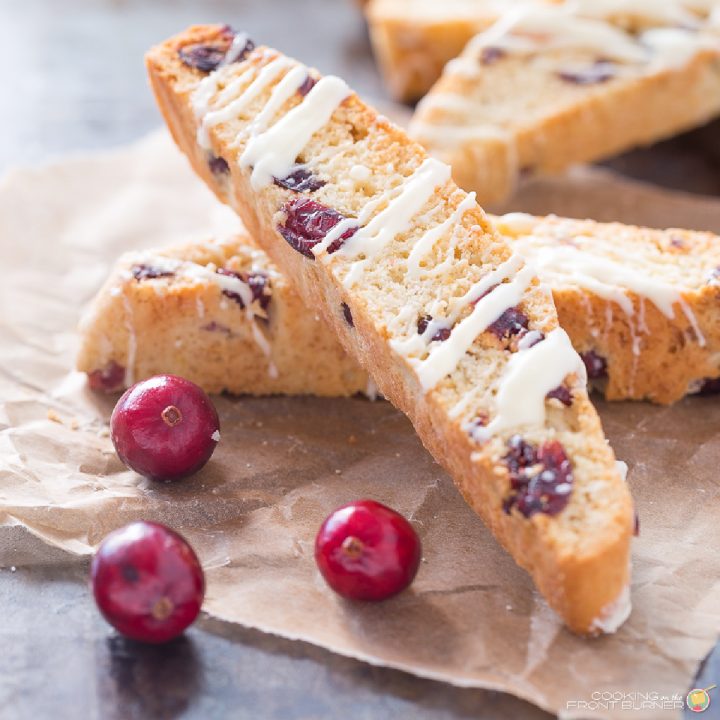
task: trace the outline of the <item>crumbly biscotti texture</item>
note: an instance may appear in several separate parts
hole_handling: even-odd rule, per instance
[[[236,209],[251,232],[295,286],[307,306],[317,308],[349,352],[367,369],[384,395],[409,416],[425,446],[448,471],[463,494],[521,566],[531,573],[539,589],[572,630],[586,634],[612,629],[625,618],[633,512],[629,493],[587,394],[578,360],[558,323],[551,296],[493,229],[477,204],[450,180],[448,168],[432,160],[400,130],[369,108],[337,78],[325,78],[269,48],[257,47],[217,26],[197,26],[150,50],[146,59],[152,85],[171,132],[197,172],[219,196]],[[232,60],[207,76],[208,64],[199,62],[214,44],[227,49]],[[221,158],[224,172],[213,171]]]
[[[447,62],[458,56],[472,37],[492,24],[502,11],[501,3],[507,4],[509,0],[369,0],[365,8],[374,53],[385,84],[392,96],[401,101],[410,102],[420,99],[440,76]]]
[[[519,11],[511,6],[496,24],[470,41],[460,57],[450,62],[438,81],[417,107],[409,132],[433,154],[451,165],[456,182],[467,190],[475,190],[481,202],[490,203],[502,200],[512,193],[520,179],[530,176],[557,173],[571,165],[605,158],[636,146],[647,145],[706,122],[720,113],[720,4],[712,19],[698,13],[696,27],[692,29],[662,26],[659,18],[613,16],[602,18],[569,12],[570,2],[550,7],[537,3]]]
[[[307,310],[289,283],[246,234],[227,239],[189,244],[162,250],[124,254],[81,323],[81,344],[77,362],[78,369],[88,374],[91,388],[112,393],[155,374],[172,373],[189,379],[210,393],[228,392],[237,395],[308,394],[323,396],[348,396],[368,391],[368,377],[326,328],[317,313]]]
[[[713,391],[720,375],[720,238],[714,234],[677,229],[661,230],[551,216],[543,218],[515,213],[492,218],[499,232],[534,265],[541,279],[551,287],[560,322],[585,362],[591,382],[610,400],[647,400],[669,405],[686,395]]]

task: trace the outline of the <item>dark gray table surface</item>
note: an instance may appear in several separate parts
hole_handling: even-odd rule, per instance
[[[344,717],[350,720],[385,718],[449,719],[462,718],[546,718],[550,716],[517,699],[490,692],[460,689],[345,659],[305,644],[288,641],[204,618],[181,640],[159,649],[126,642],[111,633],[95,610],[85,584],[87,566],[69,562],[50,566],[36,565],[0,570],[0,600],[4,616],[0,628],[0,718],[34,719],[243,718],[288,720]],[[70,150],[105,148],[135,139],[160,123],[145,80],[142,56],[146,47],[194,22],[227,22],[324,70],[345,76],[358,91],[379,99],[385,96],[371,57],[363,20],[350,0],[1,0],[0,5],[0,171],[14,164],[38,163]],[[650,149],[633,152],[608,164],[626,174],[694,192],[720,195],[720,126],[716,124]],[[697,684],[705,687],[720,678],[720,652],[705,663]],[[703,717],[720,717],[718,702]]]

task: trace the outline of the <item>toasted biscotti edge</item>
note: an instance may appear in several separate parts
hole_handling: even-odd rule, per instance
[[[553,557],[540,559],[533,547],[531,530],[518,532],[506,521],[489,511],[490,501],[497,506],[497,496],[506,487],[502,478],[486,477],[471,488],[460,486],[464,493],[506,546],[511,548],[523,566],[529,569],[552,604],[576,632],[592,633],[599,631],[595,623],[605,610],[615,602],[627,585],[629,545],[632,522],[631,502],[625,486],[616,485],[611,451],[603,444],[598,449],[598,462],[607,468],[607,480],[616,490],[616,502],[604,511],[614,518],[606,523],[606,533],[597,537],[594,547],[557,548]],[[346,346],[374,368],[381,368],[380,377],[383,392],[413,418],[425,444],[452,474],[470,477],[479,472],[466,451],[467,438],[460,439],[460,430],[456,430],[457,442],[436,433],[437,419],[444,417],[444,409],[429,402],[428,408],[419,408],[414,388],[417,383],[394,360],[384,339],[371,332],[372,321],[353,309],[357,333],[351,332],[338,311],[343,300],[337,288],[326,279],[309,272],[304,259],[283,241],[275,241],[276,231],[270,220],[276,208],[248,202],[250,191],[248,180],[233,166],[232,179],[235,185],[234,204],[250,229],[293,281],[307,304],[325,308],[325,316]],[[208,170],[206,153],[195,144],[195,122],[187,95],[198,78],[177,63],[177,49],[186,44],[213,39],[219,28],[209,27],[203,37],[196,28],[151,50],[147,57],[148,69],[161,108],[180,146],[188,155],[195,168],[223,200],[229,196]],[[367,124],[384,123],[354,96],[345,103],[345,109]],[[385,123],[382,128],[400,142],[408,143],[401,131]],[[588,433],[599,433],[599,421],[592,411],[588,420]],[[607,583],[598,586],[594,580],[601,567]],[[232,167],[234,157],[227,157]]]
[[[611,81],[595,92],[586,93],[579,89],[578,101],[548,112],[538,121],[509,129],[510,141],[493,136],[491,123],[484,131],[473,132],[489,125],[480,117],[449,121],[450,127],[443,129],[448,117],[439,99],[449,96],[472,98],[475,79],[453,71],[451,63],[418,106],[410,126],[410,134],[425,145],[431,153],[451,165],[456,182],[468,190],[476,190],[480,202],[497,203],[511,195],[520,180],[534,175],[557,174],[574,164],[598,161],[636,147],[649,145],[706,123],[720,112],[720,54],[709,49],[699,50],[683,67],[670,67],[626,81]],[[484,69],[484,75],[501,72],[505,63],[522,63],[522,58],[509,57]]]
[[[174,260],[235,270],[245,270],[256,251],[248,235],[243,235],[219,242],[192,243],[154,251],[128,253],[121,257],[81,321],[77,369],[88,374],[92,389],[113,392],[157,374],[171,373],[190,379],[209,393],[226,392],[237,395],[311,395],[343,398],[368,391],[368,376],[352,361],[316,315],[308,311],[291,287],[264,256],[253,260],[253,267],[269,276],[267,309],[256,308],[258,315],[253,318],[216,284],[199,278],[158,277],[134,278],[132,269]]]

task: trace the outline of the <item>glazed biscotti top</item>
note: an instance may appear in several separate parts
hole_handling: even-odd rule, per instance
[[[522,175],[560,171],[572,163],[592,161],[643,143],[648,143],[705,122],[720,111],[720,6],[717,2],[555,2],[510,3],[496,23],[470,41],[461,55],[446,66],[444,73],[418,107],[409,131],[434,154],[449,162],[462,186],[479,191],[481,198],[492,202],[506,197]]]
[[[474,199],[451,182],[450,169],[361,101],[340,78],[320,74],[269,48],[252,46],[247,39],[217,27],[197,27],[162,44],[147,55],[150,79],[170,129],[196,170],[220,196],[234,206],[256,238],[296,286],[307,305],[318,308],[344,344],[371,374],[384,395],[409,415],[425,445],[452,476],[464,494],[571,627],[580,632],[599,632],[627,589],[632,510],[628,492],[586,392],[583,364],[558,323],[550,292],[540,284],[533,269],[500,238]],[[215,44],[220,58],[210,74],[196,62],[210,55]],[[569,405],[556,399],[555,390],[571,397]],[[226,172],[214,172],[219,158]]]

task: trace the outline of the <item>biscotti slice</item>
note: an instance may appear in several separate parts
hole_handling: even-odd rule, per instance
[[[571,628],[583,634],[613,629],[626,617],[633,510],[629,493],[587,394],[582,362],[559,325],[550,294],[538,281],[532,268],[497,235],[473,198],[450,181],[450,168],[427,155],[398,128],[368,108],[338,77],[325,77],[267,47],[256,48],[243,36],[233,36],[226,27],[194,27],[148,52],[147,65],[158,102],[177,142],[212,189],[238,211],[250,231],[295,286],[307,306],[317,309],[391,402],[407,414],[427,448],[449,472],[467,499]],[[194,60],[209,56],[211,47],[228,53],[209,76]],[[556,399],[557,392],[571,394],[569,406]],[[213,172],[221,157],[225,172]]]
[[[408,102],[418,100],[429,90],[440,75],[446,63],[459,55],[471,38],[491,25],[511,2],[502,0],[370,0],[365,7],[373,50],[386,87],[396,99]]]
[[[285,278],[245,234],[228,239],[196,243],[157,251],[129,253],[122,257],[81,323],[81,344],[77,364],[79,370],[87,373],[92,389],[114,392],[155,374],[173,373],[191,380],[209,392],[257,395],[284,394],[310,394],[324,396],[347,396],[372,390],[366,375],[348,355],[315,313],[307,310]]]
[[[720,113],[720,13],[717,3],[670,2],[666,6],[678,8],[693,20],[692,26],[668,26],[662,22],[664,3],[642,3],[648,14],[610,12],[619,2],[510,3],[496,24],[470,41],[460,57],[450,62],[434,87],[417,107],[409,132],[435,156],[451,164],[455,180],[467,190],[476,191],[481,202],[497,202],[510,195],[521,177],[562,171],[574,163],[595,161],[639,145],[648,144],[701,124]],[[706,9],[692,11],[695,4]]]
[[[123,256],[96,299],[83,325],[79,368],[88,373],[91,386],[109,391],[125,387],[127,381],[165,372],[189,376],[209,392],[227,391],[238,394],[297,393],[347,396],[364,389],[372,395],[372,384],[340,348],[332,331],[300,305],[300,301],[268,257],[245,236]],[[609,400],[643,399],[668,404],[687,394],[720,391],[720,239],[716,235],[675,229],[662,231],[616,224],[514,213],[490,219],[506,241],[533,263],[541,280],[551,288],[560,322],[584,360],[590,380]],[[235,299],[236,306],[220,298],[221,309],[233,311],[228,326],[207,308],[219,299],[220,281],[232,282],[198,270],[196,264],[222,272],[229,267],[261,292],[258,314],[249,318],[238,303],[239,294],[224,289],[225,298]],[[257,322],[268,344],[247,335],[248,322]],[[151,319],[139,321],[140,309],[149,303],[152,307]],[[124,369],[132,346],[134,358],[129,373]],[[270,356],[274,376],[264,371]],[[156,292],[147,293],[148,283]]]
[[[539,218],[517,212],[493,219],[495,226],[514,248],[532,263],[541,279],[551,287],[560,322],[585,362],[589,378],[610,400],[645,399],[668,405],[688,394],[709,392],[717,386],[720,373],[720,238],[714,234],[675,229],[661,231],[612,223],[608,224],[554,217]]]

